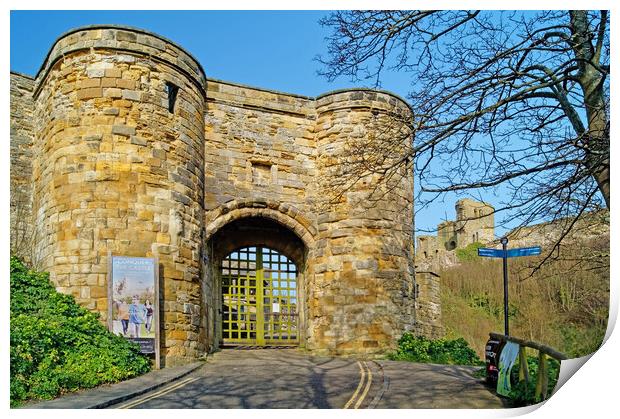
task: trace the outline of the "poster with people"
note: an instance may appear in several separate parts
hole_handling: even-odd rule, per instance
[[[110,308],[109,313],[109,325],[112,332],[140,344],[142,353],[155,353],[157,333],[157,305],[158,295],[157,284],[156,259],[152,258],[117,256],[111,256],[111,271],[109,289]]]

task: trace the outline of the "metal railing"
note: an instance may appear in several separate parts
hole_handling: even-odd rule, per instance
[[[553,358],[559,361],[569,359],[566,355],[548,346],[539,343],[497,333],[491,331],[490,337],[504,343],[508,341],[513,342],[519,345],[519,381],[524,381],[527,387],[530,380],[526,354],[526,348],[530,348],[538,351],[538,367],[537,380],[535,390],[535,398],[538,400],[546,400],[548,393],[548,368],[547,357]]]

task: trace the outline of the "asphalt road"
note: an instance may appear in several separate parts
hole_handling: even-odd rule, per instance
[[[375,361],[312,356],[295,349],[259,349],[255,350],[225,350],[210,357],[206,365],[188,376],[157,390],[111,407],[116,408],[176,409],[189,408],[251,408],[255,409],[266,408],[278,409],[309,408],[503,408],[502,401],[479,381],[471,376],[472,367],[447,366],[388,361]]]

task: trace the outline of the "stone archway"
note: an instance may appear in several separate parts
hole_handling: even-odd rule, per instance
[[[206,234],[205,241],[207,241],[224,226],[229,223],[236,220],[249,217],[261,217],[270,219],[286,227],[296,234],[304,243],[309,249],[313,248],[317,230],[309,219],[303,215],[301,211],[292,205],[269,200],[233,200],[206,214]]]
[[[294,207],[268,202],[234,201],[218,209],[216,213],[208,217],[205,241],[205,257],[203,261],[203,270],[204,274],[202,282],[203,294],[205,300],[203,317],[208,346],[212,349],[218,348],[224,342],[223,329],[223,315],[230,315],[230,307],[224,307],[224,295],[229,291],[225,282],[231,279],[223,280],[223,261],[229,259],[230,255],[241,249],[250,249],[254,252],[258,249],[270,249],[261,251],[272,251],[284,256],[295,265],[295,314],[297,323],[295,327],[297,333],[294,343],[304,346],[307,324],[307,305],[309,269],[311,265],[308,261],[313,251],[315,230],[307,219]],[[251,292],[256,292],[258,288],[253,288]],[[244,292],[250,292],[248,287]],[[264,296],[268,299],[274,296]]]

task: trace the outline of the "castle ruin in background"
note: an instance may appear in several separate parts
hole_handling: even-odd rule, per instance
[[[466,247],[468,245],[476,242],[486,244],[493,242],[495,240],[494,231],[494,208],[489,204],[465,198],[458,201],[455,206],[456,216],[456,220],[452,221],[444,221],[437,226],[437,236],[425,235],[417,236],[416,255],[416,261],[422,261],[433,258],[440,257],[444,252]]]
[[[107,320],[108,254],[159,258],[162,357],[166,365],[188,362],[226,343],[278,342],[297,345],[322,354],[380,353],[394,347],[401,333],[408,331],[433,337],[442,332],[437,282],[422,284],[435,292],[418,292],[413,263],[413,178],[409,172],[385,187],[383,199],[366,206],[378,180],[370,174],[333,201],[325,201],[349,156],[347,145],[351,139],[368,139],[382,125],[395,126],[411,116],[408,104],[390,93],[360,89],[330,92],[314,98],[271,91],[207,78],[199,62],[181,47],[158,35],[134,28],[100,25],[73,30],[58,38],[35,78],[11,72],[11,249],[47,272],[59,291],[73,295],[78,302]]]

